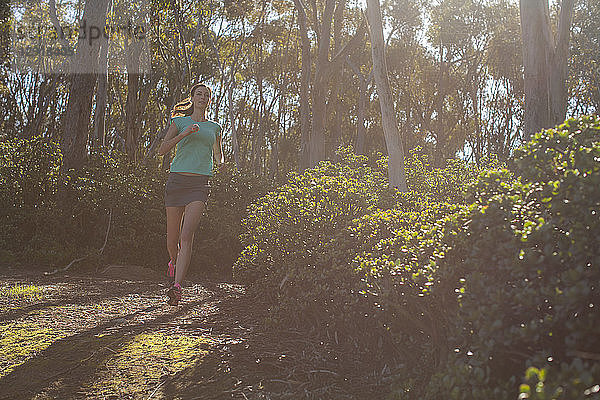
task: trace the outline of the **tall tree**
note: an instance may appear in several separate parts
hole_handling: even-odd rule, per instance
[[[525,98],[524,129],[524,138],[530,137],[534,133],[554,125],[564,120],[566,112],[567,96],[566,84],[568,53],[568,48],[574,0],[562,0],[560,10],[557,33],[553,34],[550,19],[548,0],[520,0],[520,11],[523,48],[524,84]]]
[[[98,83],[96,95],[96,103],[94,115],[94,141],[96,146],[104,146],[106,134],[105,129],[107,99],[108,83],[108,43],[102,43],[99,55],[99,66]]]
[[[366,76],[362,73],[357,65],[349,57],[345,60],[357,77],[359,82],[358,85],[357,118],[356,135],[354,139],[355,146],[354,147],[354,151],[358,154],[365,154],[366,146],[366,134],[365,119],[368,101],[368,86],[372,78],[372,71]]]
[[[63,152],[63,168],[67,169],[72,168],[79,169],[85,162],[87,138],[88,140],[92,101],[97,75],[100,44],[99,40],[91,40],[91,31],[97,29],[102,33],[105,28],[109,0],[85,1],[83,17],[80,23],[85,25],[87,32],[86,40],[78,40],[75,57],[72,63],[70,72],[71,80],[68,103],[66,109],[63,134],[61,138],[61,148]]]
[[[369,31],[371,43],[373,66],[373,73],[380,105],[382,118],[382,123],[388,155],[388,173],[391,186],[396,188],[403,192],[408,191],[407,186],[404,165],[404,150],[393,106],[388,76],[385,53],[381,11],[379,0],[367,0],[367,16],[369,24]]]
[[[580,0],[575,4],[573,19],[573,35],[571,39],[569,72],[568,76],[569,86],[569,115],[576,115],[596,113],[600,113],[600,0]]]
[[[325,145],[325,134],[327,118],[327,103],[329,90],[332,86],[339,85],[332,77],[341,70],[345,62],[346,57],[362,43],[365,31],[363,23],[358,27],[354,36],[330,59],[332,30],[332,24],[337,0],[327,0],[319,22],[317,15],[316,2],[313,2],[313,18],[312,22],[317,38],[317,48],[314,75],[311,88],[312,116],[310,135],[307,143],[302,143],[302,146],[307,146],[309,155],[308,165],[312,167],[326,158]],[[295,0],[295,4],[299,11],[299,19],[301,26],[301,34],[303,38],[303,68],[304,70],[305,46],[305,34],[302,27],[303,11],[304,5],[299,1]],[[342,18],[344,13],[338,12],[337,17]],[[343,5],[346,1],[340,1]],[[335,94],[335,86],[332,91]]]
[[[309,155],[308,146],[310,134],[310,115],[309,90],[311,75],[311,49],[310,40],[308,36],[308,22],[305,9],[300,0],[293,0],[298,12],[298,19],[300,32],[301,48],[301,72],[299,96],[300,98],[300,124],[301,144],[299,165],[301,169],[305,169],[309,167],[310,160]]]

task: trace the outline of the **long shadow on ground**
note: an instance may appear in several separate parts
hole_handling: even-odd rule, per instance
[[[107,280],[99,283],[98,279],[83,279],[79,278],[75,281],[85,286],[85,282],[94,283],[85,294],[79,292],[73,293],[67,291],[57,295],[55,300],[38,302],[2,312],[0,312],[0,322],[5,322],[21,318],[33,312],[43,310],[52,307],[59,307],[69,305],[86,305],[95,304],[103,300],[113,297],[119,297],[136,292],[144,292],[148,289],[156,286],[157,282],[144,282]],[[52,280],[41,280],[32,282],[28,279],[28,284],[33,284],[42,286],[60,283],[60,281],[54,279]]]
[[[125,324],[142,314],[153,312],[162,307],[172,309],[161,305],[154,305],[132,313],[120,316],[86,331],[58,340],[33,358],[18,366],[0,380],[0,399],[59,398],[63,399],[82,398],[95,398],[93,394],[82,390],[82,384],[93,381],[99,367],[115,354],[115,349],[125,345],[141,333],[171,326],[173,321],[195,309],[213,301],[218,301],[232,294],[225,289],[213,286],[206,297],[194,301],[190,301],[166,313],[139,323]],[[107,398],[124,398],[116,393]],[[105,397],[98,394],[98,398]]]
[[[222,399],[267,400],[365,399],[376,400],[386,397],[381,384],[370,376],[380,364],[366,365],[360,357],[345,349],[295,331],[277,332],[266,330],[262,322],[267,315],[266,306],[243,294],[244,290],[227,284],[203,283],[199,295],[191,296],[178,308],[167,307],[159,297],[156,283],[116,281],[106,286],[109,290],[103,294],[102,285],[97,285],[88,299],[71,294],[56,300],[68,304],[94,304],[108,300],[118,302],[120,296],[126,296],[137,290],[147,292],[135,312],[124,310],[121,314],[89,329],[85,329],[56,341],[0,379],[0,399],[124,399],[129,398],[218,400]],[[206,348],[161,359],[161,354],[151,354],[158,366],[179,358],[187,360],[183,368],[168,368],[164,373],[156,372],[145,381],[127,379],[133,369],[144,372],[142,364],[147,358],[116,363],[114,358],[126,354],[125,349],[140,342],[147,334],[171,338],[190,338],[209,342]],[[20,315],[34,321],[36,316],[24,310],[5,316],[15,321]],[[53,301],[38,307],[54,307]]]

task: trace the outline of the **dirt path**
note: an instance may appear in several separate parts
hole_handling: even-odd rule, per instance
[[[154,278],[154,272],[141,269],[115,267],[96,277],[68,276],[0,276],[0,399],[232,399],[362,399],[366,389],[370,399],[380,398],[375,380],[369,379],[371,387],[342,372],[349,369],[327,345],[309,340],[297,332],[261,332],[260,323],[265,316],[263,306],[249,303],[244,287],[227,283],[195,282],[184,287],[185,300],[177,307],[167,306],[164,294],[166,284]]]

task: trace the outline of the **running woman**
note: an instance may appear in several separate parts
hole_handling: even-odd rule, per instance
[[[176,153],[171,163],[169,175],[165,188],[165,202],[167,221],[167,249],[170,256],[166,275],[174,279],[173,285],[167,291],[169,305],[178,305],[182,297],[182,284],[190,262],[194,235],[205,208],[209,192],[209,178],[213,176],[213,157],[216,164],[222,164],[224,160],[221,144],[221,125],[206,118],[206,110],[211,101],[212,93],[209,87],[202,83],[194,85],[190,91],[190,97],[176,104],[171,112],[171,124],[158,151],[159,155],[165,155],[176,145]]]

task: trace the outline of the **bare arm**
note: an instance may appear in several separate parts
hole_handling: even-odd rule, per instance
[[[224,158],[222,148],[221,134],[220,134],[216,136],[216,140],[213,144],[213,156],[215,161],[217,165],[225,163],[224,162]]]
[[[158,155],[164,155],[168,153],[177,143],[190,134],[198,130],[198,125],[194,124],[187,127],[183,132],[179,133],[176,124],[172,123],[169,128],[161,145],[158,150]]]

